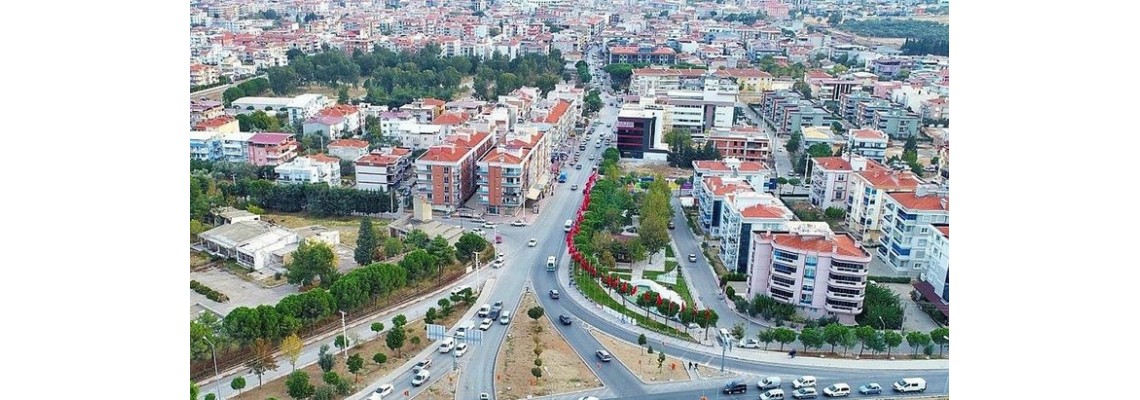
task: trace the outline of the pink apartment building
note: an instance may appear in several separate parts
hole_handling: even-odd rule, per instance
[[[252,135],[249,140],[249,162],[254,165],[261,166],[271,165],[276,166],[289,162],[297,156],[298,150],[298,142],[294,139],[292,134],[286,133],[267,133],[263,132]]]

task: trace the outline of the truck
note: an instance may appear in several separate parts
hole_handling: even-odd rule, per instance
[[[558,180],[559,183],[565,183],[567,180],[567,173],[565,172],[561,172],[563,173],[560,173]]]
[[[546,267],[547,272],[551,272],[555,271],[556,267],[556,257],[554,256],[549,256],[547,260]]]

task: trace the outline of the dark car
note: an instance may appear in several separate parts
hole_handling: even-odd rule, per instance
[[[728,394],[739,394],[747,392],[748,386],[746,383],[738,381],[733,381],[726,384],[722,391],[723,393]]]
[[[601,361],[605,362],[609,362],[613,360],[612,356],[608,351],[604,350],[598,350],[596,353],[596,357]]]
[[[571,325],[572,321],[570,316],[562,314],[558,318],[562,325]]]

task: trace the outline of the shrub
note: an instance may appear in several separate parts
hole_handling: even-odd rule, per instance
[[[203,295],[209,299],[216,302],[221,303],[227,302],[230,299],[226,295],[206,286],[195,280],[191,280],[190,285],[191,289],[198,293]]]

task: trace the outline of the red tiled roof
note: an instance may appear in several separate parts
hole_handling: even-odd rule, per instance
[[[442,100],[431,98],[427,98],[423,99],[423,105],[436,106],[442,106],[446,103]]]
[[[339,147],[362,148],[367,148],[370,143],[364,140],[348,139],[339,139],[333,141],[328,144],[328,147]]]
[[[517,156],[511,151],[506,149],[494,148],[481,158],[479,162],[492,162],[508,164],[520,164],[522,160],[519,156]],[[520,154],[525,155],[529,150],[527,149],[522,149]]]
[[[887,135],[883,132],[878,130],[872,129],[858,129],[851,132],[851,135],[856,138],[865,139],[887,139]]]
[[[396,163],[400,157],[391,155],[372,153],[364,156],[355,161],[355,164],[359,166],[384,166]]]
[[[445,138],[446,143],[430,147],[418,160],[453,163],[462,159],[473,151],[475,146],[491,134],[488,132],[477,132],[466,137],[459,135],[453,134]]]
[[[787,215],[784,209],[778,206],[761,204],[757,204],[752,206],[747,207],[740,211],[742,217],[749,218],[785,218]]]
[[[703,169],[717,171],[722,171],[726,172],[731,170],[725,162],[720,160],[700,160],[692,162],[695,169]],[[768,166],[758,162],[745,161],[740,163],[738,171],[745,172],[756,172],[766,170]]]
[[[818,157],[813,159],[817,166],[826,170],[844,170],[849,171],[852,169],[849,161],[840,157]]]
[[[276,145],[281,144],[290,139],[294,135],[287,133],[278,133],[260,132],[262,133],[257,133],[250,137],[249,143],[259,144]]]
[[[467,120],[466,114],[454,113],[444,113],[436,117],[432,122],[432,124],[437,125],[457,125],[461,124]]]
[[[899,192],[895,193],[887,193],[892,198],[901,206],[909,210],[930,211],[948,211],[949,207],[949,203],[948,198],[942,197],[935,194],[930,194],[920,197],[912,192]]]
[[[318,115],[324,117],[345,117],[353,114],[358,112],[358,108],[356,106],[345,104],[338,104],[324,109],[319,112]]]
[[[200,121],[195,125],[194,129],[218,128],[225,125],[237,120],[234,117],[226,115]]]
[[[773,239],[774,243],[781,246],[788,247],[807,252],[816,252],[826,254],[832,254],[834,246],[835,254],[842,256],[864,258],[870,258],[870,253],[857,244],[848,234],[839,234],[830,239],[824,236],[818,235],[802,235],[791,233],[785,234],[776,234]]]
[[[564,100],[559,100],[555,106],[547,116],[544,122],[553,124],[558,122],[563,116],[569,108],[570,103]]]
[[[940,232],[948,239],[949,239],[950,235],[950,231],[949,224],[935,224],[934,227]]]
[[[913,190],[921,183],[915,175],[909,171],[894,173],[889,171],[868,169],[856,173],[862,177],[873,187],[878,190],[894,191],[905,190]]]
[[[314,161],[318,162],[327,163],[335,163],[339,165],[340,159],[323,154],[314,154],[307,157]]]

